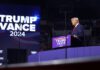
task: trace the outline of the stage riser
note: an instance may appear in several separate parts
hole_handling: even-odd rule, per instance
[[[45,51],[37,53],[38,54],[31,55],[28,57],[28,61],[31,62],[36,62],[47,61],[52,60],[65,59],[75,58],[88,57],[95,57],[100,56],[100,46],[91,46],[93,47],[88,46],[86,47],[79,47],[75,48],[77,47],[73,48],[67,48],[55,50]]]

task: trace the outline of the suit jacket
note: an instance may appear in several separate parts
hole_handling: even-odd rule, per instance
[[[72,32],[72,35],[76,35],[79,39],[84,38],[84,27],[80,24],[79,24],[75,27],[74,28]]]

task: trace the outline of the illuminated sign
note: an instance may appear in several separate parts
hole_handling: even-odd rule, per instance
[[[40,7],[38,6],[34,6],[26,5],[28,6],[22,5],[11,5],[3,4],[1,5],[0,6],[0,48],[6,48],[4,49],[8,48],[6,49],[10,48],[14,48],[29,49],[35,51],[39,50],[40,48],[40,20],[41,16],[40,11]]]
[[[62,47],[66,45],[66,37],[63,36],[61,37],[54,38],[54,40],[56,44],[56,46]]]
[[[67,46],[71,46],[71,35],[66,35],[68,36],[64,36],[56,37],[52,38],[52,47],[55,48]]]
[[[17,15],[19,16],[13,15],[0,15],[0,30],[5,30],[10,31],[10,36],[25,36],[25,32],[27,31],[34,32],[36,31],[36,24],[33,23],[36,22],[37,18],[36,16],[21,16]]]

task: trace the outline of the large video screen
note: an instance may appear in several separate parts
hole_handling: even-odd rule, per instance
[[[40,21],[40,10],[39,6],[32,6],[16,5],[0,5],[0,48],[21,48],[25,49],[23,48],[27,49],[38,50],[40,46],[40,29],[39,25]]]

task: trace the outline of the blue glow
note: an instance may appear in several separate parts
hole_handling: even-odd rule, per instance
[[[34,22],[35,22],[40,18],[38,16],[34,16]]]

